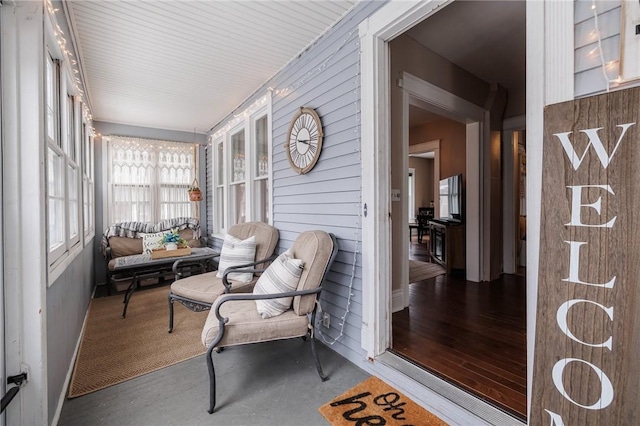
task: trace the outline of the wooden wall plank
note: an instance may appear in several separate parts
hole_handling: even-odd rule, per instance
[[[565,424],[635,424],[639,414],[640,401],[637,390],[640,385],[640,376],[637,365],[637,349],[640,342],[640,285],[640,242],[637,237],[640,218],[640,87],[549,106],[545,110],[540,262],[532,402],[530,424],[550,424],[551,412],[561,417]],[[581,301],[568,308],[565,324],[558,319],[569,301]],[[577,155],[569,156],[562,144],[563,138]],[[605,150],[599,156],[596,150],[600,141]],[[611,337],[611,349],[602,346]],[[603,285],[615,278],[611,288]],[[611,392],[607,388],[607,381],[611,381]]]

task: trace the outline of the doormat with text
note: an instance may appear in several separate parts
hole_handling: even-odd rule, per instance
[[[375,376],[372,376],[346,392],[319,408],[319,412],[334,426],[365,425],[381,425],[398,426],[403,425],[448,426],[445,422],[426,410],[392,387]]]

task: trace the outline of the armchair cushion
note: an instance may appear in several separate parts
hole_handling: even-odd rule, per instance
[[[235,345],[299,337],[305,336],[308,331],[308,320],[306,315],[299,316],[290,309],[281,315],[271,318],[263,319],[257,311],[253,300],[238,300],[222,304],[220,308],[220,314],[231,319],[225,326],[225,334],[217,346],[224,347]],[[219,333],[219,322],[215,314],[216,310],[212,309],[206,320],[201,337],[203,345],[207,347],[215,340]]]
[[[297,237],[291,249],[293,256],[300,259],[304,262],[304,269],[301,275],[297,290],[308,290],[316,288],[321,285],[326,273],[327,267],[331,264],[330,260],[334,250],[334,244],[332,239],[328,233],[316,230],[304,232]],[[304,296],[295,296],[293,302],[293,308],[297,315],[304,315],[313,311],[316,299],[316,295],[306,295]]]
[[[256,295],[282,293],[296,290],[301,276],[304,264],[302,260],[293,258],[291,250],[287,250],[278,257],[265,271],[260,277],[257,282],[253,292]],[[256,305],[258,313],[265,319],[280,315],[289,309],[292,303],[293,297],[282,297],[284,298],[256,300]]]
[[[222,278],[227,268],[234,266],[251,263],[255,260],[256,246],[256,240],[255,235],[243,240],[228,234],[226,234],[220,254],[217,277]],[[236,281],[245,282],[251,282],[253,278],[253,272],[246,273],[231,273],[228,278]]]
[[[205,273],[191,276],[187,278],[178,280],[171,284],[171,291],[174,295],[208,304],[212,304],[218,296],[225,293],[224,286],[221,279],[216,276],[217,272],[213,271]],[[232,281],[231,292],[250,292],[255,282],[253,281],[247,283],[236,281]]]

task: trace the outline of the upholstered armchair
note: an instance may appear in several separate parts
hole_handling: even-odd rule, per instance
[[[172,265],[177,279],[172,284],[168,297],[169,303],[169,333],[173,331],[174,305],[175,300],[194,312],[198,312],[210,309],[217,297],[225,293],[238,292],[251,292],[258,278],[254,273],[235,274],[234,270],[239,268],[258,267],[266,268],[269,262],[274,259],[273,254],[279,239],[279,233],[277,229],[265,223],[259,222],[251,222],[234,225],[230,228],[226,237],[219,260],[219,270],[182,278],[180,273],[182,260],[178,260]],[[255,248],[255,254],[245,258],[244,243],[251,243]],[[225,256],[231,240],[236,241],[236,247],[241,249]],[[235,260],[243,259],[247,260],[239,263]],[[221,272],[223,265],[225,273]]]
[[[208,316],[202,332],[202,342],[208,349],[206,356],[210,382],[210,402],[209,413],[213,413],[216,402],[216,381],[213,360],[213,352],[219,348],[254,343],[310,336],[310,346],[318,373],[322,381],[326,380],[315,347],[314,329],[317,301],[327,274],[336,256],[338,249],[336,239],[332,234],[317,230],[300,233],[292,247],[276,259],[263,273],[255,286],[253,293],[235,294],[224,294],[216,299]]]

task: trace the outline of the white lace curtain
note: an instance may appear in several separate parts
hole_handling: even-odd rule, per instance
[[[107,136],[108,164],[108,224],[129,221],[136,221],[156,223],[161,220],[179,217],[193,217],[192,204],[189,200],[188,190],[196,174],[196,144],[191,144],[166,141],[116,136]]]

